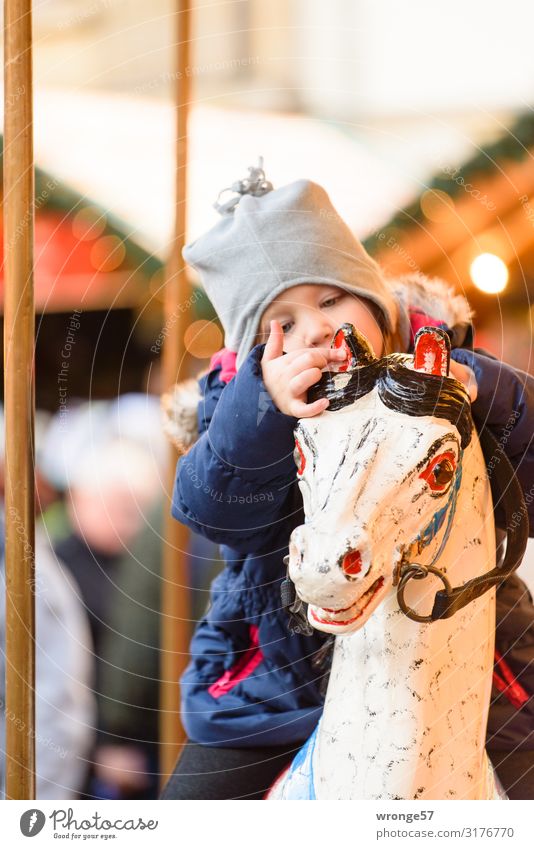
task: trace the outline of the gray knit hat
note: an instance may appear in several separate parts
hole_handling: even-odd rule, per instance
[[[215,205],[223,217],[212,229],[183,249],[183,258],[198,271],[207,294],[216,310],[225,332],[225,346],[236,352],[238,368],[253,346],[263,312],[280,293],[298,284],[332,284],[374,302],[381,309],[388,329],[394,331],[398,321],[398,304],[386,282],[380,268],[336,212],[325,190],[313,182],[302,179],[274,190],[266,179],[261,167],[250,169],[249,179],[232,185],[233,196],[227,203]]]

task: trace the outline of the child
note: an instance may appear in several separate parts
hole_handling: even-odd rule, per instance
[[[335,330],[348,320],[367,336],[377,355],[409,349],[416,330],[427,323],[447,327],[454,348],[452,374],[469,386],[475,420],[490,427],[498,439],[507,427],[504,450],[517,466],[524,490],[532,485],[534,458],[531,440],[534,380],[487,356],[468,350],[472,342],[471,312],[464,298],[453,295],[446,285],[419,275],[393,282],[388,280],[337,214],[323,188],[303,179],[274,191],[261,172],[252,168],[250,179],[233,186],[238,196],[219,208],[224,216],[208,233],[184,249],[184,258],[197,269],[224,327],[226,348],[212,358],[209,373],[199,380],[198,439],[184,434],[185,411],[179,408],[180,428],[173,437],[188,450],[178,463],[172,511],[175,518],[221,546],[227,566],[212,584],[210,605],[193,638],[190,663],[182,679],[182,718],[189,740],[162,797],[182,799],[260,798],[313,730],[322,712],[321,677],[311,660],[324,643],[325,635],[290,634],[279,597],[290,533],[304,521],[301,495],[296,482],[293,431],[298,417],[315,416],[328,406],[323,400],[307,405],[306,392],[323,370],[343,358],[328,346]],[[500,750],[508,765],[513,747],[521,747],[529,764],[534,763],[534,734],[524,733],[534,718],[533,699],[517,711],[501,693],[492,708],[487,748]],[[525,586],[515,577],[506,582],[507,610],[523,604],[522,633],[506,634],[506,660],[517,674],[534,656],[534,614]],[[534,692],[534,663],[521,681],[530,694]],[[506,786],[521,778],[522,762]],[[512,616],[503,615],[504,627],[510,632]],[[514,732],[514,722],[521,713],[523,726]],[[515,657],[515,639],[524,652]]]

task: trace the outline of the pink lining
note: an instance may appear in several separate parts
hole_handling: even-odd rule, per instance
[[[413,345],[416,333],[424,326],[441,327],[445,326],[444,322],[434,318],[415,307],[408,307],[410,323],[411,339],[409,344]]]
[[[225,671],[221,677],[208,688],[208,693],[214,698],[218,698],[228,692],[240,682],[252,674],[252,673],[262,661],[264,657],[259,645],[258,629],[257,626],[250,625],[249,629],[250,641],[251,645],[234,665]]]
[[[227,348],[223,348],[212,356],[210,362],[210,371],[220,364],[221,366],[220,378],[222,382],[227,383],[234,377],[237,371],[236,364],[236,360],[237,354]]]

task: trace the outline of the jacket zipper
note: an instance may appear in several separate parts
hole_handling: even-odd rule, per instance
[[[214,698],[218,698],[227,693],[232,689],[240,682],[249,676],[263,660],[263,653],[259,647],[258,628],[251,625],[249,630],[250,638],[250,647],[246,650],[241,658],[231,667],[225,671],[221,677],[208,688],[208,693]]]
[[[513,706],[517,709],[521,709],[529,699],[528,694],[522,686],[513,675],[512,670],[499,652],[495,649],[495,663],[502,673],[503,677],[502,679],[495,668],[493,674],[493,682],[499,692],[503,693]]]

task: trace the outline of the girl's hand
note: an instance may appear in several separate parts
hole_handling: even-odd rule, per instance
[[[452,376],[465,385],[470,396],[471,404],[476,400],[478,392],[476,379],[474,373],[471,368],[455,361],[451,357],[450,364],[450,372]]]
[[[307,390],[321,378],[322,370],[332,362],[342,362],[345,358],[345,353],[340,349],[334,349],[329,347],[303,348],[284,355],[283,350],[284,333],[279,322],[273,319],[270,323],[270,334],[261,360],[263,381],[277,408],[284,414],[299,418],[311,417],[324,411],[328,407],[329,399],[320,399],[311,404],[306,403]]]

